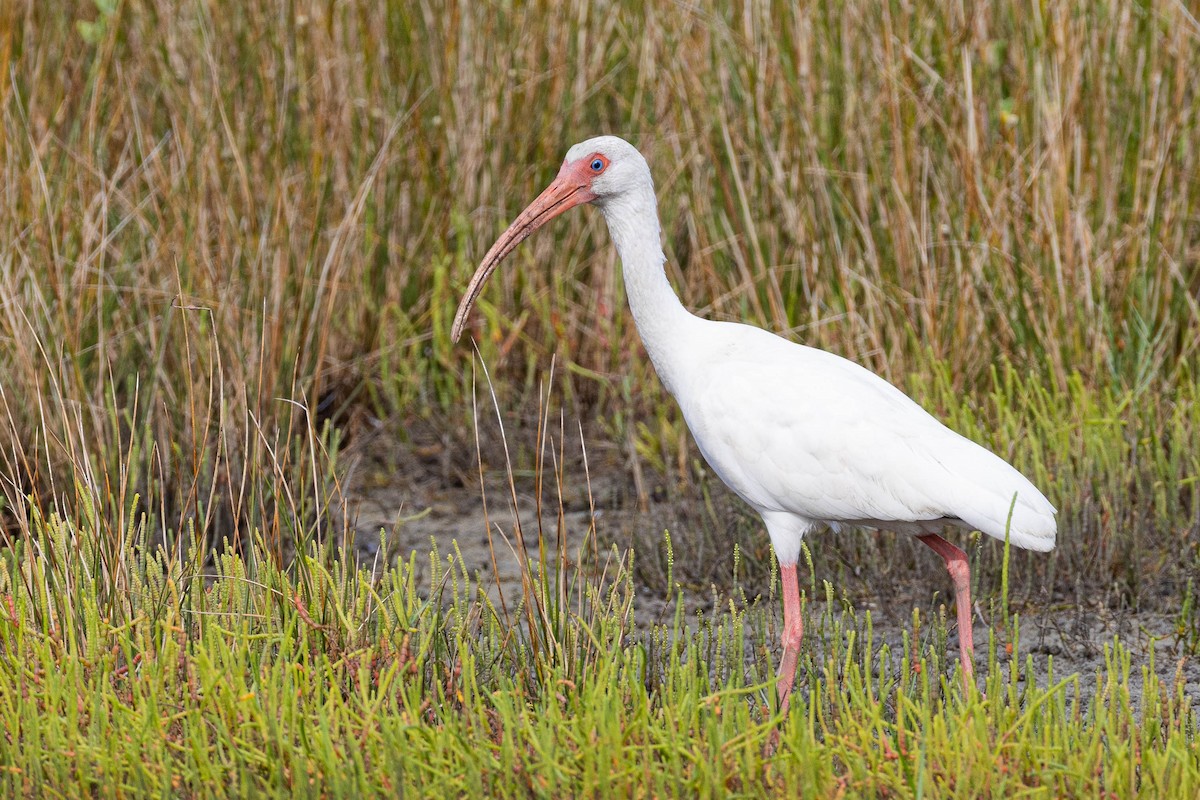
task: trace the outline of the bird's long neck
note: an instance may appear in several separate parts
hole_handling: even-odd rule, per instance
[[[611,236],[620,256],[627,295],[637,328],[649,356],[667,389],[674,394],[675,377],[680,366],[676,357],[682,350],[676,343],[695,319],[683,306],[666,277],[657,207],[652,185],[648,183],[645,187],[628,193],[615,202],[602,206]]]

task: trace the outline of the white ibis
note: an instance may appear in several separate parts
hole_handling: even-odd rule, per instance
[[[662,382],[678,402],[702,455],[726,484],[762,516],[780,566],[784,602],[783,651],[777,686],[781,711],[786,712],[803,631],[796,566],[805,534],[817,527],[865,526],[913,535],[943,558],[954,584],[963,681],[973,686],[972,614],[968,560],[964,551],[938,535],[948,524],[979,531],[1027,550],[1048,551],[1056,544],[1056,509],[1028,479],[999,457],[946,427],[894,386],[858,364],[828,352],[797,344],[750,325],[701,319],[684,309],[665,275],[655,194],[649,168],[637,148],[614,136],[600,136],[571,147],[554,182],[519,215],[487,253],[471,281],[455,316],[452,337],[457,342],[476,297],[501,260],[538,228],[574,206],[590,202],[601,209],[620,257],[630,306],[645,348]]]

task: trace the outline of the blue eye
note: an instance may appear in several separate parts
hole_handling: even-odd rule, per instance
[[[598,158],[591,161],[590,168],[595,172],[599,172],[603,169],[604,165],[603,161]]]

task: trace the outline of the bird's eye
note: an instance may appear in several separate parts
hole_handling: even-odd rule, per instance
[[[598,173],[603,169],[604,165],[603,161],[597,157],[591,162],[590,167],[593,171]]]

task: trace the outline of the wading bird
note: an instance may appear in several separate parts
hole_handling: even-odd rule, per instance
[[[780,567],[784,605],[781,663],[776,686],[782,713],[787,711],[803,629],[796,567],[803,537],[818,525],[874,527],[913,535],[943,558],[954,584],[963,679],[973,687],[972,613],[968,559],[962,550],[939,535],[947,524],[977,530],[1022,548],[1048,552],[1056,544],[1055,508],[1029,480],[998,456],[947,428],[894,386],[858,364],[828,352],[800,345],[750,325],[701,319],[685,310],[666,277],[655,193],[648,165],[636,148],[616,136],[600,136],[572,146],[552,184],[525,209],[491,247],[470,282],[454,319],[452,339],[459,340],[471,307],[492,271],[517,245],[550,220],[578,204],[592,203],[601,209],[620,257],[630,306],[646,350],[664,386],[676,398],[701,453],[724,482],[762,516]]]

